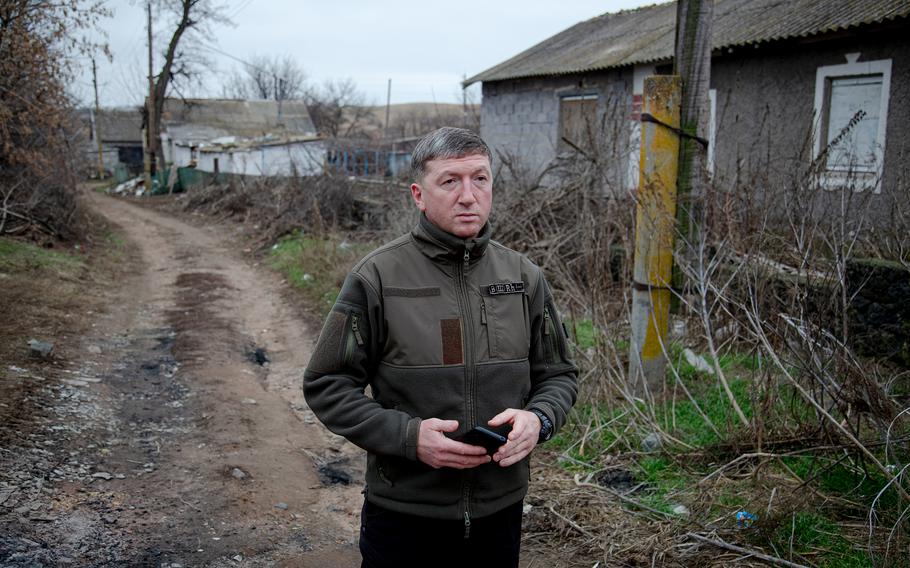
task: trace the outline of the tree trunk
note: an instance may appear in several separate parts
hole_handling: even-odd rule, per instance
[[[678,0],[674,73],[682,78],[680,128],[687,135],[681,138],[679,162],[677,216],[680,233],[694,247],[698,241],[705,226],[705,200],[708,182],[707,171],[707,146],[695,139],[708,140],[709,100],[712,31],[714,0]]]
[[[172,76],[172,71],[177,52],[177,48],[182,37],[186,31],[197,22],[192,18],[194,14],[194,8],[201,0],[182,0],[180,18],[177,26],[170,40],[165,56],[165,61],[155,83],[154,94],[154,118],[151,126],[152,130],[152,146],[151,150],[159,160],[163,159],[161,144],[161,125],[166,93]],[[165,166],[162,161],[161,166]]]

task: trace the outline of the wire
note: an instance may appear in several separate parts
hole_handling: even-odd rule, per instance
[[[288,78],[280,76],[272,71],[242,59],[213,46],[202,42],[201,45],[204,48],[229,58],[247,66],[272,76],[286,83],[292,82]]]

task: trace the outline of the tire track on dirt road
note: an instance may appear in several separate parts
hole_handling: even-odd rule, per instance
[[[91,386],[101,404],[109,404],[113,416],[106,431],[95,434],[102,451],[93,469],[114,474],[111,479],[91,478],[88,488],[73,484],[69,509],[61,505],[59,524],[71,532],[98,535],[98,522],[106,523],[99,545],[117,548],[105,557],[115,564],[158,566],[358,566],[356,539],[363,461],[354,447],[323,429],[306,406],[299,386],[314,336],[282,296],[283,282],[237,252],[237,240],[224,225],[195,225],[124,200],[93,193],[85,195],[91,207],[117,225],[138,252],[137,271],[123,278],[121,289],[111,291],[111,308],[83,343],[100,347],[95,374],[104,380]],[[270,361],[260,366],[252,354],[263,348]],[[330,483],[348,475],[352,482],[348,486]],[[80,510],[110,513],[76,515]]]

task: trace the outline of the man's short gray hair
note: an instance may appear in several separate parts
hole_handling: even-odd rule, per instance
[[[412,154],[411,163],[411,173],[414,180],[420,180],[426,172],[426,163],[432,160],[458,158],[473,155],[485,155],[492,164],[492,153],[487,145],[480,136],[469,130],[453,127],[442,127],[424,136],[417,144]]]

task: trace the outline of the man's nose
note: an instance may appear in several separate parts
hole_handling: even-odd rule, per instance
[[[469,177],[462,180],[458,196],[458,202],[464,204],[471,204],[477,201],[474,194],[470,178]]]

